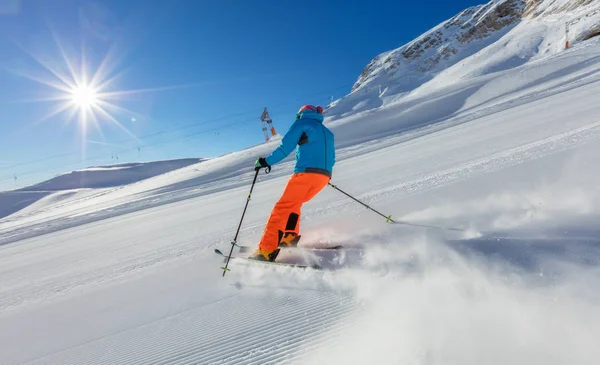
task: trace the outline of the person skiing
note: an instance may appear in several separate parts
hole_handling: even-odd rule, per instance
[[[278,254],[281,247],[290,247],[297,246],[300,238],[300,217],[302,205],[316,196],[330,181],[335,160],[334,135],[323,123],[323,108],[319,106],[305,105],[298,110],[295,121],[285,135],[277,149],[265,158],[261,157],[255,162],[255,170],[265,169],[270,170],[272,165],[277,164],[289,155],[296,146],[296,162],[293,174],[290,178],[281,197],[275,205],[269,217],[257,249],[251,254],[250,258],[265,261],[274,261]]]

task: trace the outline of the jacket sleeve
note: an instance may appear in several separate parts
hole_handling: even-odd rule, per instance
[[[266,159],[266,162],[270,165],[276,164],[288,156],[294,149],[298,143],[304,130],[303,124],[301,120],[296,120],[292,125],[288,131],[283,138],[278,148],[271,153]]]

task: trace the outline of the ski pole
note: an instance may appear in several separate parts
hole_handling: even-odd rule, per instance
[[[252,192],[256,182],[260,169],[257,169],[252,183],[242,215],[233,241],[231,243],[231,248],[224,267],[222,267],[223,271],[223,278],[228,270],[228,266],[233,250],[237,243],[237,240],[246,211],[249,203],[251,199]]]
[[[330,183],[329,184],[330,186],[342,193],[353,200],[366,207],[367,209],[371,210],[381,216],[386,218],[386,223],[390,223],[399,224],[417,227],[428,228],[432,228],[436,229],[457,231],[464,232],[465,230],[457,228],[449,228],[437,226],[418,224],[409,222],[401,221],[394,221],[391,215],[387,216],[374,209],[368,205],[360,201],[349,194],[340,189],[336,186]]]
[[[335,185],[328,183],[329,185],[343,194],[362,205],[368,209],[371,210],[381,216],[385,218],[386,218],[386,223],[397,223],[393,220],[391,215],[387,216],[372,208],[368,205],[360,201],[349,194],[340,189]]]
[[[406,225],[415,227],[430,228],[444,230],[446,230],[464,232],[465,230],[463,229],[451,227],[445,227],[429,225],[413,223],[409,222],[401,221],[395,221],[392,223]]]

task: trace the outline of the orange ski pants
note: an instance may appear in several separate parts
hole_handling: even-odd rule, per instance
[[[261,240],[259,246],[260,250],[267,250],[271,251],[278,248],[281,235],[288,232],[299,234],[301,208],[304,203],[309,201],[317,195],[330,181],[330,177],[322,174],[314,173],[297,173],[291,176],[283,193],[279,200],[275,205],[268,220]]]

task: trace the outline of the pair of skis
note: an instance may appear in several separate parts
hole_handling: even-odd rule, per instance
[[[231,256],[231,259],[240,260],[244,260],[247,262],[269,265],[272,265],[289,267],[305,269],[306,268],[310,268],[322,271],[323,267],[317,264],[305,264],[291,263],[272,261],[264,261],[250,258],[246,256]],[[338,250],[344,248],[341,246],[331,246],[322,248],[316,247],[285,247],[280,249],[285,250],[305,250],[309,251],[330,250]],[[252,251],[252,248],[247,246],[242,246],[235,244],[239,249],[239,253],[243,253]],[[214,252],[227,260],[228,256],[218,249],[214,249]],[[231,271],[227,268],[221,268],[224,270]]]

